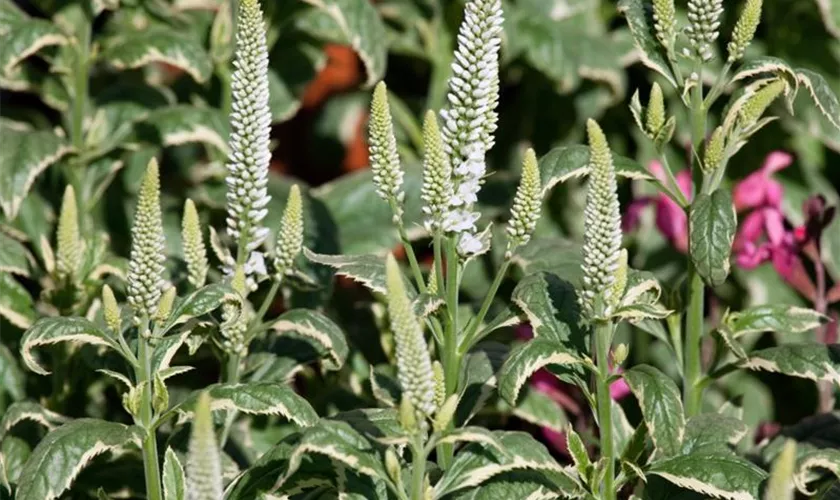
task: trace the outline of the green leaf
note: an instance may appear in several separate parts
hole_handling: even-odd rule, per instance
[[[304,309],[294,309],[283,314],[271,323],[271,329],[278,334],[297,335],[311,343],[324,358],[324,366],[330,370],[338,370],[342,367],[348,355],[348,348],[344,334],[340,328],[331,320],[322,314],[315,311]]]
[[[283,122],[293,117],[300,108],[301,104],[301,100],[295,97],[292,91],[286,83],[276,71],[269,69],[268,75],[269,85],[269,105],[273,122]]]
[[[736,72],[732,79],[733,82],[756,77],[771,75],[786,79],[791,85],[795,89],[799,84],[796,73],[784,60],[778,58],[767,56],[747,60]]]
[[[28,443],[22,439],[12,436],[7,436],[0,444],[0,486],[4,486],[7,490],[11,494],[10,486],[18,484],[21,472],[32,451]]]
[[[41,375],[46,375],[50,373],[37,362],[32,351],[36,347],[64,342],[72,342],[104,346],[121,353],[123,352],[119,343],[112,335],[86,319],[77,317],[51,317],[39,319],[30,329],[26,331],[21,341],[20,353],[25,364],[32,371]]]
[[[51,500],[59,497],[72,483],[83,467],[89,463],[91,459],[106,452],[120,448],[130,443],[140,446],[141,434],[138,428],[116,423],[93,419],[79,419],[64,425],[49,433],[34,449],[21,474],[16,500]]]
[[[21,204],[37,177],[48,167],[70,152],[71,148],[64,139],[57,136],[54,132],[45,130],[23,130],[9,126],[5,122],[0,124],[0,134],[3,138],[3,146],[0,150],[0,206],[8,219],[12,221],[16,217]]]
[[[785,443],[781,451],[773,461],[767,486],[765,490],[764,500],[795,500],[795,479],[796,457],[796,441],[788,439]]]
[[[7,346],[0,344],[0,391],[8,393],[11,397],[13,401],[20,401],[26,397],[25,388],[25,376],[23,371],[19,366],[17,361]]]
[[[502,444],[494,433],[482,427],[474,426],[467,426],[445,433],[437,443],[482,443],[503,452],[504,448]]]
[[[178,300],[169,317],[160,330],[160,335],[163,335],[174,327],[184,323],[191,319],[200,317],[214,311],[227,301],[242,302],[239,294],[226,285],[213,284],[204,287],[191,293],[182,299]]]
[[[765,472],[752,463],[734,455],[708,454],[693,454],[678,456],[656,462],[648,469],[648,474],[658,475],[678,486],[712,497],[731,500],[753,500],[759,498],[760,486],[767,476]]]
[[[410,438],[400,424],[398,411],[391,408],[384,409],[378,408],[371,409],[359,409],[339,413],[329,419],[348,423],[356,431],[368,439],[382,443],[400,446],[408,443]]]
[[[719,189],[710,195],[700,194],[692,204],[689,223],[690,239],[690,256],[697,271],[709,286],[718,286],[724,283],[730,271],[730,258],[732,245],[737,227],[737,219],[729,190]]]
[[[0,315],[19,328],[24,329],[30,327],[36,316],[32,299],[27,291],[21,284],[16,281],[12,275],[6,272],[0,272]]]
[[[27,250],[21,243],[0,231],[0,272],[23,276],[29,276],[29,267],[27,254]]]
[[[571,179],[583,177],[589,175],[590,152],[589,147],[584,145],[558,147],[550,151],[539,160],[539,168],[541,175],[541,183],[544,196],[557,184]],[[655,177],[644,167],[634,160],[613,154],[616,175],[629,179],[655,181]]]
[[[580,437],[570,425],[566,431],[567,447],[580,476],[583,477],[588,477],[591,473],[593,465],[590,459],[585,445]]]
[[[66,422],[68,418],[44,408],[40,405],[32,402],[16,402],[5,409],[5,413],[0,421],[0,441],[2,441],[9,430],[21,421],[31,421],[36,422],[50,430],[56,425]]]
[[[68,40],[56,25],[43,19],[21,18],[10,25],[8,30],[3,33],[3,43],[0,47],[0,74],[10,74],[20,62],[46,47],[66,44]]]
[[[558,365],[562,367],[583,363],[582,359],[570,351],[562,344],[551,339],[535,338],[513,349],[498,374],[500,396],[512,405],[516,404],[521,388],[536,371],[548,365]]]
[[[755,351],[750,354],[749,358],[741,362],[740,366],[749,370],[773,372],[818,381],[825,380],[840,384],[840,345],[802,344],[786,344],[781,346]]]
[[[460,400],[456,411],[455,422],[463,426],[474,417],[483,407],[494,392],[497,382],[496,374],[501,367],[509,352],[508,347],[504,344],[493,342],[484,342],[479,344],[465,356],[463,361],[458,385],[460,396]]]
[[[806,89],[813,103],[822,116],[838,129],[840,129],[840,102],[823,76],[813,71],[801,68],[797,70],[798,80]]]
[[[840,38],[840,3],[836,0],[816,0],[819,7],[822,18],[827,30],[836,38]]]
[[[678,87],[670,67],[667,56],[664,52],[656,37],[652,16],[646,11],[645,4],[642,0],[621,0],[618,4],[618,9],[625,17],[632,33],[643,63],[667,79],[674,88]]]
[[[516,251],[511,262],[521,267],[525,275],[546,272],[560,276],[572,283],[579,283],[582,276],[582,245],[578,242],[572,241],[566,238],[535,235],[530,242]]]
[[[812,491],[807,488],[807,484],[815,478],[812,475],[814,469],[819,469],[830,472],[835,478],[840,479],[840,450],[827,448],[807,452],[799,457],[796,463],[794,478],[794,482],[799,491],[806,495],[811,496],[815,495],[817,491]]]
[[[385,278],[385,260],[382,256],[374,255],[327,255],[315,253],[304,247],[303,251],[306,258],[313,262],[333,268],[338,275],[349,278],[356,282],[360,283],[372,291],[383,294],[387,294]]]
[[[372,394],[381,405],[394,408],[399,406],[402,392],[398,381],[393,374],[392,368],[389,364],[384,366],[380,365],[375,368],[371,367],[370,372],[370,381]]]
[[[246,414],[269,415],[280,415],[302,427],[310,426],[318,422],[318,415],[308,402],[287,386],[274,383],[219,384],[211,385],[206,389],[194,393],[174,409],[181,415],[180,421],[192,418],[194,407],[201,392],[207,391],[212,398],[211,409],[214,412],[222,410],[237,410]]]
[[[154,132],[155,138],[159,143],[165,146],[177,146],[185,144],[196,143],[204,144],[212,147],[224,154],[228,153],[227,139],[229,132],[226,118],[220,110],[186,105],[176,105],[162,108],[152,111],[144,122],[138,125],[139,135],[150,128]]]
[[[638,303],[620,307],[616,309],[612,316],[619,320],[624,320],[634,324],[646,320],[655,320],[664,319],[671,315],[673,311],[667,309],[660,304],[650,304]]]
[[[729,313],[724,317],[723,321],[735,338],[752,333],[773,332],[795,334],[808,332],[828,322],[829,318],[811,309],[780,304],[754,306],[745,310]]]
[[[680,392],[673,380],[654,367],[647,365],[640,365],[627,370],[623,376],[631,390],[638,400],[649,433],[658,451],[665,456],[673,456],[680,452],[686,427],[685,417]]]
[[[516,405],[511,409],[511,413],[515,416],[527,422],[537,426],[547,428],[559,433],[564,432],[568,421],[563,408],[549,395],[539,390],[531,388],[527,388],[519,397]]]
[[[527,276],[520,281],[514,290],[511,301],[526,315],[536,337],[555,341],[569,347],[572,352],[584,353],[588,351],[584,337],[584,330],[579,327],[580,319],[580,312],[576,292],[573,286],[567,282],[552,274],[542,272]]]
[[[714,331],[718,334],[729,349],[736,357],[742,360],[746,360],[748,356],[744,347],[733,334],[726,325],[722,325]]]
[[[276,481],[286,470],[290,458],[301,437],[300,433],[292,433],[281,440],[256,460],[254,464],[246,470],[229,485],[225,500],[250,500],[261,498],[268,500],[267,493],[273,490]],[[316,478],[313,473],[309,478],[314,483]],[[325,480],[322,484],[330,484]]]
[[[199,83],[205,82],[210,76],[213,70],[211,58],[202,45],[189,35],[170,28],[166,29],[149,29],[121,35],[108,46],[100,58],[118,69],[136,69],[152,63],[165,63],[183,70]]]
[[[563,467],[556,462],[545,447],[528,434],[521,432],[507,432],[495,431],[493,433],[501,444],[502,450],[479,443],[471,443],[457,453],[453,463],[445,472],[434,488],[435,498],[442,498],[457,491],[478,486],[495,477],[514,471],[532,471],[542,473],[553,479],[558,490],[574,491],[577,486],[576,482]]]
[[[682,447],[682,453],[687,455],[697,453],[730,453],[729,446],[735,444],[745,436],[748,430],[745,423],[735,418],[713,413],[695,415],[688,420]]]
[[[168,447],[165,453],[162,478],[163,486],[164,500],[185,500],[185,477],[184,470],[177,456],[173,450]]]
[[[371,86],[381,80],[385,73],[387,54],[386,34],[385,27],[375,7],[368,0],[304,0],[317,8],[303,17],[297,23],[303,30],[330,41],[350,45],[357,52],[365,67],[367,76],[366,86]]]

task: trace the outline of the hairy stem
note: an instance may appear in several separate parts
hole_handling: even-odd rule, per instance
[[[606,468],[599,498],[603,500],[615,500],[616,496],[614,481],[615,475],[611,409],[609,357],[611,340],[613,327],[612,323],[601,321],[596,324],[594,333],[595,337],[596,356],[598,372],[596,376],[597,407],[600,441],[601,455],[606,458]]]
[[[156,438],[156,434],[153,426],[154,422],[152,403],[152,380],[151,365],[152,349],[149,338],[149,322],[146,318],[141,324],[138,331],[138,352],[139,364],[136,375],[138,383],[142,386],[142,395],[139,419],[141,425],[146,433],[142,444],[146,491],[147,500],[162,500],[163,496]]]

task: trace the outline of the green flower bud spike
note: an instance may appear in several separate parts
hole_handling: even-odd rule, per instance
[[[406,431],[410,433],[414,432],[418,429],[418,425],[416,417],[416,410],[408,396],[404,395],[403,396],[400,403],[398,416],[401,427]]]
[[[613,283],[609,289],[607,295],[607,302],[612,307],[617,307],[624,296],[626,288],[628,275],[628,254],[626,249],[622,249],[620,253],[619,264],[615,274],[615,278]]]
[[[646,111],[646,126],[648,134],[651,138],[655,138],[666,122],[666,111],[663,94],[660,86],[656,82],[652,86],[647,110]]]
[[[441,230],[451,200],[453,196],[452,171],[449,157],[445,151],[441,133],[435,112],[428,111],[425,117],[423,130],[424,136],[424,174],[421,197],[424,203],[422,210],[426,216],[425,227],[430,232]]]
[[[398,457],[393,447],[387,447],[385,454],[385,460],[386,470],[390,478],[398,485],[402,482],[402,476],[401,472],[402,468]]]
[[[782,93],[786,87],[786,83],[780,79],[776,79],[757,90],[745,103],[740,111],[740,118],[739,125],[745,129],[755,125],[764,114],[769,107]]]
[[[445,376],[442,364],[438,361],[434,361],[433,366],[433,375],[435,386],[435,406],[439,409],[444,403],[446,398],[445,381]]]
[[[68,185],[64,193],[58,224],[57,235],[56,268],[59,278],[64,279],[71,277],[78,271],[82,257],[82,245],[78,221],[78,209],[74,189]]]
[[[398,377],[405,396],[415,408],[425,416],[430,416],[436,411],[435,398],[435,383],[431,360],[421,326],[414,314],[411,302],[407,295],[401,272],[393,256],[389,255],[386,262],[388,302],[388,310],[392,330],[395,337]]]
[[[221,500],[223,496],[222,473],[220,453],[216,443],[211,410],[211,399],[206,392],[200,395],[196,404],[189,444],[186,471],[186,487],[188,500]]]
[[[528,243],[536,227],[540,215],[542,203],[542,188],[537,158],[533,149],[529,149],[526,153],[524,158],[521,181],[514,198],[510,221],[507,228],[508,240],[506,258],[510,258],[515,249]]]
[[[197,211],[194,203],[191,199],[187,199],[185,203],[182,224],[182,236],[184,256],[188,270],[188,280],[193,287],[200,288],[205,284],[209,266],[207,258],[207,254],[199,219]]]
[[[395,219],[401,219],[404,194],[402,190],[403,175],[397,150],[397,146],[388,99],[387,88],[384,82],[380,82],[375,88],[371,105],[369,128],[369,157],[374,183],[377,189],[377,194],[384,200],[392,204]]]
[[[616,273],[620,265],[622,236],[616,177],[612,157],[606,137],[598,124],[590,119],[587,124],[590,147],[590,174],[585,211],[583,257],[583,285],[580,299],[582,308],[588,317],[593,319],[603,314],[606,296],[615,281]]]
[[[170,286],[163,294],[160,300],[157,311],[155,315],[155,320],[159,322],[167,321],[172,311],[174,300],[176,297],[176,289],[174,286]]]
[[[747,0],[740,17],[733,31],[731,40],[728,45],[728,58],[727,62],[731,64],[742,58],[747,48],[753,39],[761,18],[763,0]]]
[[[121,313],[112,289],[106,284],[102,288],[103,315],[107,326],[113,331],[119,333],[121,330]]]
[[[283,215],[277,241],[275,247],[275,267],[278,279],[282,279],[285,274],[293,268],[294,262],[301,251],[303,246],[304,232],[301,195],[298,185],[293,185],[291,189]]]
[[[247,331],[247,315],[239,306],[232,302],[225,302],[222,307],[222,316],[223,322],[220,329],[222,340],[221,346],[224,351],[233,355],[244,355],[247,349],[245,335]],[[244,298],[247,292],[247,287],[244,269],[240,266],[236,270],[230,284],[232,288]]]
[[[135,323],[144,317],[150,318],[156,313],[161,294],[161,287],[163,279],[165,257],[164,252],[164,238],[160,202],[160,191],[159,168],[157,162],[153,157],[148,166],[140,188],[138,203],[132,230],[132,243],[127,280],[128,284],[128,301],[134,310]]]
[[[621,343],[616,346],[612,352],[612,359],[614,366],[621,366],[626,360],[628,356],[629,352],[628,346],[624,343]]]
[[[653,0],[653,12],[654,26],[657,38],[665,49],[672,48],[675,39],[676,17],[676,13],[674,4],[674,0]]]
[[[707,175],[712,175],[722,164],[726,146],[725,142],[726,136],[723,126],[718,126],[713,132],[707,144],[702,166],[703,172]]]
[[[443,432],[448,427],[452,420],[458,405],[459,397],[457,394],[452,394],[441,406],[437,413],[433,422],[433,427],[436,432]]]
[[[722,0],[688,0],[688,13],[689,25],[686,29],[686,33],[692,46],[702,61],[709,61],[712,57],[711,45],[716,41],[719,35],[720,21],[720,16],[723,11]]]

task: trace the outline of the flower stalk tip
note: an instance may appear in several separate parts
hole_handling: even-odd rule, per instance
[[[211,397],[204,391],[199,397],[196,404],[188,450],[186,477],[187,482],[186,487],[188,500],[220,500],[223,496],[222,474],[220,454],[216,441],[211,410]]]
[[[73,276],[77,271],[82,261],[82,243],[78,220],[78,209],[74,188],[68,185],[64,193],[59,217],[57,233],[56,268],[59,277],[63,279]]]
[[[507,258],[511,257],[513,250],[528,243],[536,227],[540,215],[542,202],[542,189],[539,168],[536,154],[533,149],[529,149],[526,153],[523,161],[522,178],[514,198],[510,222],[507,229],[509,239],[506,252]]]
[[[369,129],[369,154],[374,183],[377,189],[377,194],[384,200],[392,204],[395,219],[401,219],[404,195],[402,191],[403,173],[400,164],[393,124],[388,98],[387,88],[384,82],[380,82],[375,88],[371,105]]]
[[[127,280],[128,284],[128,301],[134,310],[136,323],[143,317],[152,318],[156,312],[161,295],[161,288],[163,281],[165,255],[164,254],[164,239],[160,201],[160,188],[159,169],[157,161],[153,157],[148,166],[140,188],[138,203],[132,230],[132,243]]]
[[[728,51],[728,58],[727,62],[731,64],[742,58],[747,48],[753,39],[761,18],[763,0],[747,0],[741,15],[733,31],[732,38],[727,47]]]
[[[302,206],[302,200],[299,186],[295,184],[291,188],[283,215],[275,249],[275,270],[279,280],[292,269],[295,260],[303,249],[304,232]]]
[[[664,48],[668,49],[672,48],[674,42],[676,30],[676,13],[674,4],[674,0],[653,0],[653,12],[654,26],[657,38]]]
[[[449,158],[444,149],[443,140],[435,112],[429,111],[425,116],[423,128],[424,146],[424,174],[421,195],[424,205],[422,209],[426,217],[424,224],[427,230],[432,232],[441,230],[451,200],[453,196],[452,169]]]
[[[113,331],[119,333],[121,330],[121,313],[112,289],[106,284],[102,288],[103,315],[107,326]]]
[[[719,35],[720,21],[720,17],[723,11],[723,0],[688,0],[688,13],[689,25],[686,29],[686,33],[689,39],[690,44],[702,61],[709,61],[712,57],[712,45],[717,39]]]
[[[200,288],[205,284],[209,266],[207,258],[207,254],[199,219],[197,211],[194,203],[191,199],[187,199],[184,206],[184,211],[182,221],[182,236],[184,256],[188,270],[188,280],[193,287]]]

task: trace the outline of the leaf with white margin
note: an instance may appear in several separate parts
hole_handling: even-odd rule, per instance
[[[812,309],[780,304],[755,306],[744,310],[729,313],[724,316],[723,321],[735,338],[752,333],[774,332],[795,334],[808,332],[817,328],[829,321],[828,317]]]
[[[584,354],[589,350],[586,330],[580,327],[580,310],[575,289],[571,284],[550,273],[539,272],[525,277],[518,284],[514,290],[511,300],[525,315],[533,330],[535,337],[553,340],[565,346],[568,352]]]
[[[280,488],[300,467],[304,457],[311,454],[323,455],[352,469],[359,473],[376,478],[388,478],[387,474],[377,453],[370,442],[347,422],[331,420],[322,420],[316,425],[305,430],[298,444],[290,455],[287,471],[278,478],[275,488]]]
[[[105,375],[112,379],[121,383],[127,388],[130,389],[134,387],[134,384],[126,376],[121,373],[112,370],[106,369],[97,369],[96,371]]]
[[[632,324],[645,320],[659,320],[664,319],[671,315],[673,311],[667,309],[660,304],[634,304],[620,307],[612,313],[612,317],[618,320],[625,320]]]
[[[680,453],[686,427],[685,417],[680,392],[673,380],[657,369],[648,365],[638,365],[626,371],[622,375],[638,401],[649,433],[658,451],[665,456],[672,456]]]
[[[840,38],[840,3],[836,0],[816,0],[819,7],[822,18],[827,30],[836,38]]]
[[[460,395],[460,399],[455,416],[456,425],[466,425],[483,407],[494,392],[497,384],[497,374],[508,355],[510,349],[506,345],[495,342],[484,342],[478,345],[465,356],[463,361],[458,384]]]
[[[22,470],[32,451],[30,446],[26,441],[15,436],[7,436],[0,444],[0,485],[6,488],[8,493],[11,493],[11,485],[17,485]]]
[[[169,447],[167,447],[164,457],[162,480],[163,492],[164,496],[163,500],[185,500],[185,475],[183,467],[174,451]]]
[[[482,427],[474,426],[467,426],[445,433],[437,442],[441,444],[448,443],[482,443],[491,446],[504,453],[504,448],[502,444],[494,433]]]
[[[72,148],[65,140],[51,131],[45,130],[22,130],[9,126],[4,121],[0,125],[0,135],[3,139],[3,146],[0,150],[0,206],[9,220],[14,220],[23,201],[35,180],[44,170],[70,152]]]
[[[194,407],[201,392],[208,392],[211,398],[211,411],[236,410],[247,414],[264,415],[280,415],[302,427],[314,425],[318,420],[318,415],[308,402],[287,386],[274,383],[243,383],[241,384],[216,384],[192,394],[188,398],[173,409],[180,415],[179,421],[184,421],[192,418]]]
[[[101,59],[118,69],[135,69],[154,63],[165,63],[183,70],[199,83],[205,82],[210,76],[212,72],[212,62],[208,53],[194,38],[172,29],[151,29],[125,35],[121,35],[106,48],[101,55]]]
[[[303,251],[306,258],[313,262],[332,268],[340,276],[349,278],[376,293],[387,294],[385,275],[385,261],[382,256],[374,255],[328,255],[315,253],[304,247]],[[410,297],[416,294],[413,285],[407,288]]]
[[[621,0],[618,4],[618,9],[625,17],[639,51],[642,62],[647,66],[666,78],[671,85],[676,88],[677,84],[666,55],[655,35],[655,29],[652,23],[652,18],[646,10],[645,3],[641,0]]]
[[[185,343],[192,333],[190,329],[185,329],[177,335],[170,335],[160,339],[154,347],[151,359],[152,373],[158,373],[168,369],[171,362],[176,353]]]
[[[840,102],[828,83],[822,75],[810,70],[800,68],[796,70],[799,82],[806,88],[813,103],[819,111],[821,115],[837,128],[840,129]]]
[[[25,329],[31,326],[36,317],[33,303],[28,291],[19,283],[14,278],[11,274],[4,272],[0,272],[0,316],[4,317],[11,323],[18,328]]]
[[[689,216],[690,247],[689,251],[691,259],[697,271],[706,283],[712,286],[721,286],[729,275],[732,246],[737,228],[737,217],[730,192],[726,189],[718,189],[711,194],[701,194],[693,201]]]
[[[372,86],[384,76],[387,59],[387,35],[384,24],[376,8],[367,0],[304,0],[318,9],[307,14],[299,19],[298,26],[309,33],[334,42],[350,45],[357,53],[365,66],[367,77],[366,86]]]
[[[544,367],[550,365],[564,366],[583,363],[583,360],[567,350],[563,345],[551,339],[535,338],[513,349],[498,374],[500,396],[510,404],[515,405],[522,387],[535,372]]]
[[[3,43],[0,47],[0,74],[10,74],[20,62],[46,47],[66,44],[68,41],[60,29],[54,24],[42,19],[28,18],[21,18],[10,25],[10,29],[3,34]]]
[[[739,366],[748,370],[773,372],[816,381],[829,381],[840,384],[840,345],[836,344],[829,345],[815,344],[786,344],[781,346],[755,351],[750,354],[749,358],[741,362]]]
[[[426,293],[421,293],[412,303],[412,307],[418,320],[423,320],[445,305],[445,301],[437,295],[433,295]]]
[[[21,342],[20,354],[27,367],[32,371],[41,375],[47,375],[51,373],[45,369],[36,361],[33,351],[36,347],[64,342],[82,343],[108,347],[119,353],[123,354],[122,348],[116,339],[109,333],[85,318],[73,317],[51,317],[39,319],[30,329],[25,332]]]
[[[29,276],[28,254],[26,248],[19,242],[11,237],[0,231],[0,272],[23,276]]]
[[[787,62],[778,58],[767,56],[754,58],[747,61],[737,70],[732,78],[733,82],[755,77],[764,77],[771,75],[785,78],[794,89],[794,96],[798,89],[799,82],[795,70],[789,66]]]
[[[730,445],[734,445],[746,435],[748,431],[746,424],[740,420],[715,413],[706,413],[693,416],[687,422],[682,447],[682,454],[703,453],[731,453]]]
[[[556,185],[571,179],[587,176],[590,170],[590,150],[588,146],[583,145],[563,146],[553,149],[539,159],[539,168],[541,179],[542,192],[544,196]],[[655,177],[646,169],[634,160],[618,155],[613,155],[616,176],[637,180],[657,181]]]
[[[714,331],[720,336],[724,343],[735,356],[741,360],[747,359],[748,355],[744,347],[731,332],[726,325],[722,325]]]
[[[758,498],[761,485],[767,476],[765,472],[752,463],[735,455],[709,454],[693,454],[678,456],[655,462],[648,469],[647,474],[657,475],[680,487],[716,498],[731,500],[754,500]]]
[[[829,472],[840,480],[840,451],[835,449],[826,448],[807,452],[800,456],[796,462],[794,481],[797,489],[804,494],[810,496],[814,495],[817,492],[809,490],[807,486],[809,482],[814,480],[813,473],[813,469],[821,469]]]
[[[8,431],[18,423],[22,421],[31,421],[36,422],[50,430],[57,425],[67,422],[69,418],[44,408],[39,404],[31,402],[16,402],[6,408],[0,423],[0,441],[2,441]]]
[[[537,426],[550,429],[556,432],[564,432],[565,428],[568,423],[567,417],[563,408],[548,394],[534,388],[529,387],[522,391],[518,398],[517,404],[509,410],[516,417]],[[506,408],[511,408],[506,404]]]
[[[500,451],[493,447],[489,447],[481,443],[471,443],[457,453],[451,466],[446,471],[434,488],[434,498],[442,498],[457,491],[478,486],[495,477],[514,471],[532,471],[541,473],[552,479],[557,491],[575,491],[578,485],[570,470],[559,465],[544,446],[528,434],[521,432],[511,432],[493,431],[504,451]]]
[[[370,367],[370,374],[369,378],[371,386],[371,391],[375,399],[384,406],[394,408],[398,406],[401,399],[402,390],[396,377],[391,371],[388,371],[391,367],[387,365],[384,366]]]
[[[393,445],[403,445],[409,442],[410,437],[401,426],[397,410],[390,408],[384,409],[378,408],[360,409],[343,412],[334,415],[329,419],[345,422],[367,438],[381,443]]]
[[[319,351],[320,355],[325,357],[323,363],[328,370],[339,370],[344,363],[348,354],[348,348],[343,331],[331,320],[319,312],[306,309],[293,309],[283,314],[271,323],[270,329],[279,335],[290,334],[296,335],[308,341]]]
[[[94,419],[78,419],[64,425],[46,435],[34,449],[21,474],[16,500],[52,500],[59,497],[71,484],[85,466],[97,456],[132,443],[140,447],[141,431],[136,427]]]
[[[204,287],[191,293],[182,299],[177,300],[169,317],[162,327],[160,328],[159,335],[164,335],[175,326],[182,324],[191,319],[200,317],[213,311],[220,307],[224,302],[234,302],[241,303],[240,295],[227,285],[212,284]]]
[[[226,118],[220,110],[187,105],[175,105],[161,108],[150,112],[145,122],[138,125],[141,131],[148,126],[154,129],[162,145],[167,146],[177,146],[185,144],[196,143],[208,145],[223,153],[228,154],[227,136],[229,132]]]

